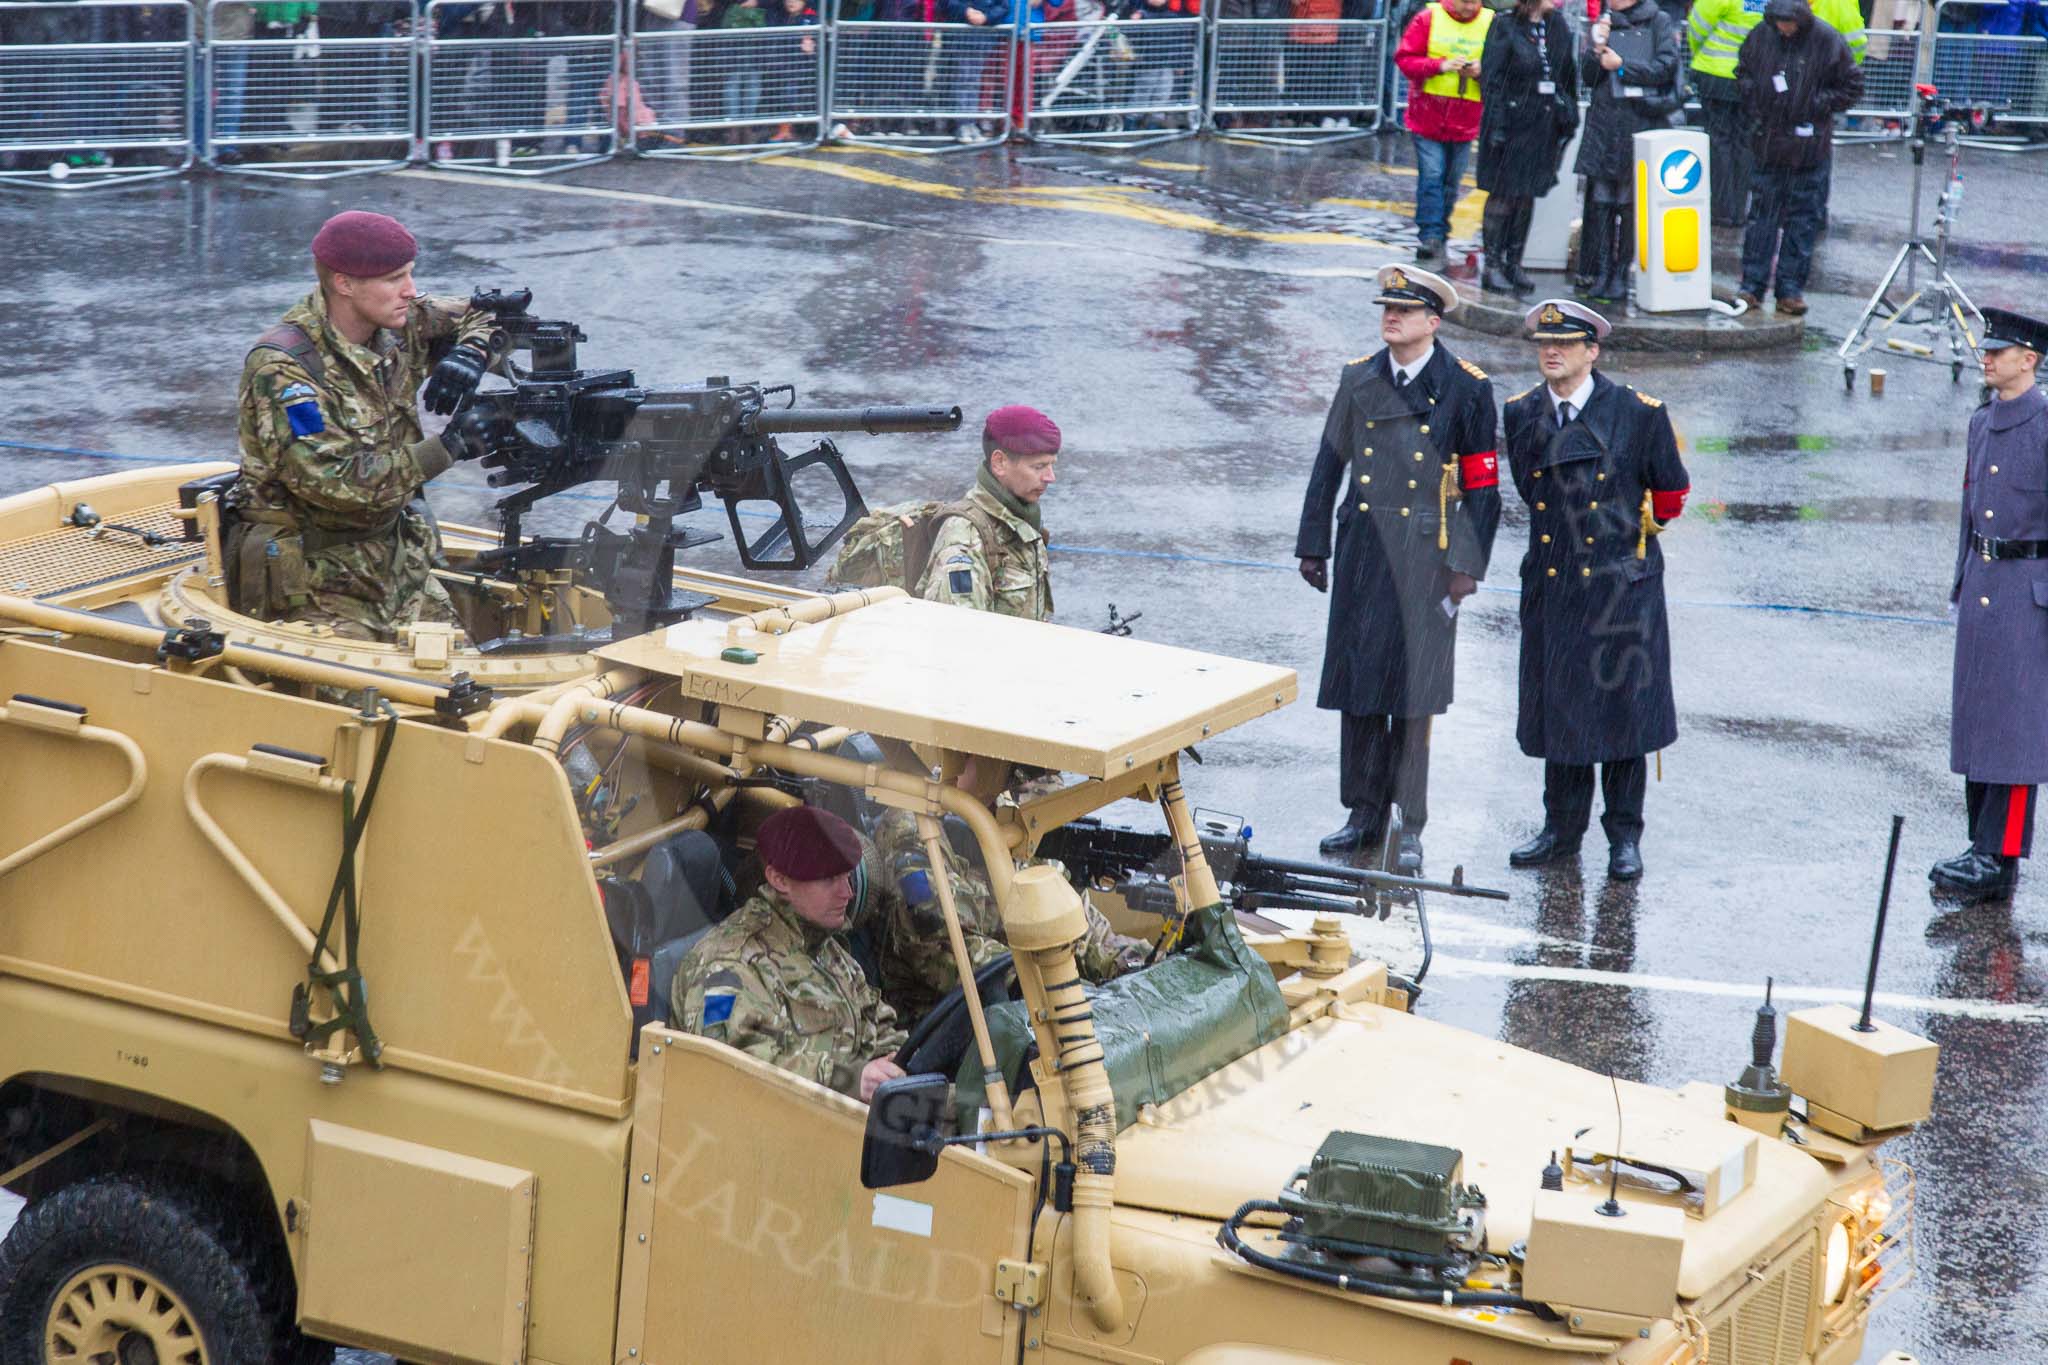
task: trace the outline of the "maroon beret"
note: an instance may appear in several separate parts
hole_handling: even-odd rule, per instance
[[[1051,419],[1037,409],[1023,405],[1008,405],[994,410],[986,418],[983,435],[985,446],[1016,456],[1057,454],[1061,447],[1061,431]]]
[[[863,851],[858,835],[846,821],[827,811],[806,805],[781,809],[762,823],[756,834],[756,848],[765,865],[797,881],[823,880],[850,872],[861,860]]]
[[[317,262],[332,272],[359,277],[371,277],[387,274],[415,260],[418,251],[415,237],[394,218],[373,212],[353,210],[340,213],[328,219],[314,236],[311,252]]]

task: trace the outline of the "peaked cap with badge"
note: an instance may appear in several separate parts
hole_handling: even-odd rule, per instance
[[[1525,315],[1524,328],[1529,339],[1539,342],[1603,341],[1610,335],[1612,328],[1608,320],[1594,310],[1570,299],[1545,299],[1531,307]]]
[[[2048,323],[2008,309],[1990,307],[1984,309],[1985,334],[1979,348],[1988,351],[2020,346],[2048,356]]]
[[[1426,820],[1427,719],[1452,704],[1456,618],[1444,610],[1453,574],[1484,578],[1499,518],[1495,396],[1483,370],[1453,355],[1440,333],[1414,373],[1398,372],[1389,349],[1380,349],[1345,366],[1327,417],[1303,502],[1295,554],[1323,565],[1320,576],[1331,597],[1317,706],[1343,713],[1339,787],[1350,815],[1341,843],[1361,848],[1384,822],[1390,802],[1401,805],[1406,830],[1418,831]],[[1409,265],[1395,263],[1376,272],[1379,304],[1445,313],[1460,301],[1449,281]]]

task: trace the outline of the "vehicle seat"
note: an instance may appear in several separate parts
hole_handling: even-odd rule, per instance
[[[607,921],[630,989],[636,958],[648,958],[647,1000],[634,1006],[634,1046],[637,1050],[638,1030],[648,1022],[669,1020],[669,984],[685,951],[733,910],[733,883],[724,866],[722,850],[716,840],[703,831],[685,831],[654,847],[644,859],[637,879],[608,881],[604,886]]]

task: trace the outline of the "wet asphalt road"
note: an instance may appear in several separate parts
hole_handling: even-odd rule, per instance
[[[1199,142],[1120,156],[1042,147],[943,160],[829,150],[740,165],[618,164],[535,183],[417,173],[311,187],[199,178],[114,193],[0,198],[0,492],[121,467],[88,451],[154,458],[232,458],[234,381],[243,348],[311,283],[304,243],[331,211],[371,206],[403,217],[425,243],[421,280],[448,293],[492,283],[532,286],[542,309],[585,325],[585,364],[629,364],[646,380],[790,379],[807,403],[958,402],[975,418],[999,402],[1031,401],[1055,415],[1069,440],[1049,502],[1060,620],[1095,627],[1113,601],[1143,636],[1293,664],[1309,700],[1210,745],[1190,782],[1200,806],[1245,815],[1265,852],[1305,857],[1336,822],[1334,717],[1312,708],[1325,602],[1297,580],[1290,555],[1301,487],[1339,366],[1378,345],[1364,275],[1409,247],[1407,148],[1391,138],[1316,156]],[[1845,396],[1833,349],[1904,232],[1909,165],[1894,148],[1840,151],[1832,225],[1815,265],[1807,346],[1766,356],[1604,356],[1608,372],[1668,402],[1693,476],[1690,509],[1665,541],[1681,734],[1649,796],[1644,881],[1610,886],[1593,847],[1579,869],[1511,873],[1504,855],[1539,823],[1540,765],[1515,749],[1515,574],[1527,517],[1511,494],[1490,582],[1465,609],[1457,706],[1436,725],[1429,870],[1510,888],[1510,904],[1435,902],[1436,954],[1423,1012],[1584,1064],[1655,1083],[1734,1076],[1764,977],[1794,1006],[1860,988],[1891,812],[1907,817],[1882,979],[1885,1017],[1944,1045],[1936,1118],[1895,1149],[1919,1170],[1919,1278],[1879,1309],[1869,1359],[1895,1345],[1937,1362],[2016,1362],[2048,1351],[2048,879],[2030,873],[2013,905],[1951,913],[1928,899],[1923,869],[1963,846],[1960,781],[1946,770],[1951,631],[1945,620],[1965,424],[1978,392],[1937,367],[1892,360],[1887,397]],[[1972,151],[1954,266],[1979,304],[2040,305],[2048,183],[2041,161]],[[965,435],[845,442],[871,503],[955,495],[979,452]],[[1449,328],[1448,343],[1494,375],[1502,399],[1535,382],[1523,346]],[[465,467],[434,490],[442,515],[480,521],[486,491]],[[598,505],[566,500],[528,529],[571,530]],[[1453,240],[1476,237],[1477,204],[1467,200]],[[723,544],[698,561],[734,566]]]

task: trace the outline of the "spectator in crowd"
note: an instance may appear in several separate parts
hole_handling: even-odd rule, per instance
[[[1402,34],[1394,61],[1411,85],[1405,123],[1413,138],[1418,170],[1416,213],[1418,234],[1417,263],[1441,261],[1470,146],[1478,134],[1481,114],[1481,60],[1486,34],[1496,15],[1478,0],[1434,0],[1417,14]]]
[[[1695,0],[1688,19],[1691,77],[1700,96],[1711,153],[1710,199],[1714,226],[1739,227],[1746,219],[1752,161],[1750,138],[1735,77],[1737,55],[1743,41],[1761,18],[1761,7],[1752,0]]]
[[[1634,244],[1633,135],[1663,124],[1682,106],[1679,25],[1661,10],[1657,0],[1608,0],[1607,12],[1591,28],[1580,61],[1580,83],[1592,92],[1574,173],[1588,178],[1577,271],[1579,290],[1595,301],[1612,303],[1625,299]]]
[[[950,109],[961,116],[957,123],[956,140],[963,144],[972,144],[988,133],[978,127],[980,113],[986,106],[982,89],[992,66],[998,63],[1005,35],[997,31],[1012,21],[1013,0],[943,0],[940,13],[945,22],[966,25],[964,29],[944,35],[942,50],[951,52],[952,79],[949,94]]]
[[[789,142],[795,139],[794,123],[812,120],[820,94],[816,63],[819,15],[808,0],[777,0],[769,20],[771,26],[789,31],[776,37],[766,59],[770,109],[783,119],[770,137],[770,142]]]
[[[1291,17],[1298,22],[1289,29],[1285,70],[1286,92],[1290,103],[1314,105],[1340,99],[1340,28],[1328,21],[1342,18],[1342,0],[1292,0]]]
[[[1130,103],[1142,107],[1166,105],[1179,101],[1194,53],[1197,36],[1190,27],[1147,32],[1143,26],[1129,37],[1136,72]],[[1137,21],[1187,18],[1187,0],[1135,0],[1126,16]],[[1141,126],[1157,126],[1163,121],[1154,115],[1141,118]]]
[[[335,49],[346,56],[317,70],[320,88],[320,132],[407,129],[408,123],[404,99],[414,53],[407,48],[395,45],[379,49]],[[321,16],[322,39],[398,38],[410,33],[411,7],[407,0],[352,0],[346,4],[328,4]]]
[[[233,145],[241,135],[246,100],[249,49],[239,45],[253,40],[257,35],[256,6],[248,3],[231,3],[212,8],[208,20],[208,60],[211,65],[211,104],[208,133],[211,158],[217,164],[234,164],[242,159],[242,152]]]
[[[642,46],[637,75],[641,85],[640,96],[652,107],[658,124],[675,125],[690,120],[691,40],[684,37],[657,37]],[[700,14],[698,0],[641,0],[635,18],[638,32],[647,35],[680,34],[696,30]]]
[[[1752,308],[1758,308],[1768,286],[1774,288],[1777,312],[1796,316],[1808,311],[1803,294],[1826,194],[1826,166],[1831,146],[1833,117],[1851,107],[1862,94],[1862,77],[1842,36],[1828,25],[1816,23],[1806,0],[1768,0],[1764,19],[1745,40],[1738,55],[1737,77],[1746,114],[1755,130],[1756,159],[1749,216],[1743,244],[1740,298]]]
[[[1263,23],[1219,31],[1217,35],[1216,78],[1219,102],[1248,105],[1270,104],[1279,98],[1281,89],[1281,55],[1285,44],[1283,27],[1276,23]],[[1291,0],[1221,0],[1218,19],[1272,21],[1290,18]],[[1265,123],[1264,116],[1252,115],[1244,120],[1255,126]],[[1218,126],[1229,126],[1219,119]]]
[[[1832,28],[1843,37],[1848,46],[1853,62],[1860,68],[1865,58],[1867,47],[1866,19],[1857,0],[1808,0],[1816,19]],[[1831,198],[1832,182],[1832,146],[1823,162],[1823,191],[1819,227],[1824,230],[1828,221],[1828,203]]]
[[[1519,0],[1488,31],[1481,59],[1482,114],[1477,161],[1477,183],[1488,195],[1483,221],[1485,262],[1481,288],[1526,297],[1536,285],[1521,269],[1521,257],[1531,225],[1535,200],[1555,186],[1563,153],[1579,123],[1577,65],[1573,37],[1554,0]]]
[[[761,55],[767,49],[750,43],[744,51],[726,51],[723,55],[725,65],[723,119],[735,127],[752,122],[758,115],[762,89]],[[769,13],[763,6],[764,0],[728,0],[719,15],[717,26],[723,31],[748,31],[763,28],[768,24]]]

